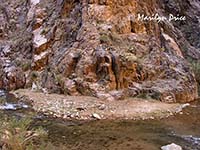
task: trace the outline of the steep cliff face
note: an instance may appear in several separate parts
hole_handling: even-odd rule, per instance
[[[194,100],[197,96],[197,84],[193,73],[185,58],[200,59],[200,42],[199,37],[200,31],[200,13],[199,15],[200,2],[189,0],[182,1],[156,0],[145,0],[141,1],[123,0],[56,0],[32,0],[28,1],[14,0],[1,0],[0,31],[1,55],[0,72],[1,74],[0,87],[8,90],[26,87],[30,87],[34,84],[40,89],[46,89],[50,92],[62,93],[72,95],[90,95],[107,99],[122,99],[128,96],[146,95],[159,100],[167,102],[186,102]],[[187,19],[186,21],[167,21],[159,23],[155,21],[141,21],[134,18],[139,14],[151,15],[157,13],[164,16],[170,13],[185,15]]]

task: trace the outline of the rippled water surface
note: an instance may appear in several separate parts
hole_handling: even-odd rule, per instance
[[[186,150],[200,150],[200,106],[198,102],[192,104],[180,114],[166,119],[158,120],[132,121],[95,121],[82,123],[72,122],[64,122],[60,121],[56,122],[48,122],[45,126],[49,131],[50,136],[50,140],[55,144],[64,144],[68,149],[81,150],[140,150],[159,150],[161,146],[168,144],[175,143],[181,146]]]
[[[55,145],[63,145],[68,150],[160,150],[160,147],[167,144],[175,143],[183,147],[184,150],[200,150],[200,104],[198,101],[189,105],[182,113],[172,117],[166,119],[156,120],[134,121],[93,121],[87,122],[67,121],[48,119],[41,116],[35,116],[36,120],[34,125],[42,126],[48,131],[49,135],[49,141]],[[10,113],[12,115],[26,115],[27,111],[21,111],[26,105],[21,105],[20,104],[21,108],[17,105],[18,106],[16,110],[21,110],[19,111],[11,111],[6,110],[6,113]],[[0,98],[2,93],[0,91]],[[4,106],[4,103],[0,107]]]

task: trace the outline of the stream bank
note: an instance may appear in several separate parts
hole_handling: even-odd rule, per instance
[[[59,118],[52,118],[36,112],[31,108],[29,104],[24,101],[26,97],[22,95],[18,102],[11,94],[6,94],[2,92],[0,96],[6,102],[10,105],[17,104],[0,111],[8,117],[15,117],[19,121],[24,118],[32,118],[31,126],[34,128],[42,127],[46,132],[48,137],[45,145],[52,144],[46,149],[51,150],[66,150],[70,149],[77,150],[116,150],[160,150],[160,147],[171,143],[175,143],[181,146],[185,150],[200,150],[200,133],[199,129],[200,123],[200,105],[199,101],[187,105],[173,104],[164,104],[164,106],[178,106],[173,110],[178,110],[177,108],[182,108],[183,106],[187,106],[185,109],[181,110],[175,115],[160,119],[156,118],[156,119],[151,118],[144,120],[137,118],[138,120],[129,119],[127,120],[118,118],[102,119],[97,121],[91,118],[82,121],[78,120],[72,120],[76,118],[71,118],[71,120]],[[161,106],[158,102],[152,101],[141,103],[140,104],[148,103],[150,107],[154,102],[155,107]],[[41,93],[30,92],[33,94],[39,96],[38,103],[44,98]],[[74,102],[80,102],[76,104],[81,104],[83,99],[78,99]],[[137,105],[136,100],[132,101],[138,108],[140,100]],[[114,103],[121,109],[118,101]],[[53,95],[45,95],[50,98]],[[32,99],[32,104],[34,104],[34,99]],[[147,109],[145,113],[149,115]],[[53,98],[59,99],[59,96]],[[1,106],[6,106],[3,104],[2,102]],[[29,107],[24,107],[24,105]],[[163,107],[168,108],[170,107]]]
[[[80,96],[69,96],[54,94],[47,94],[39,92],[35,92],[27,89],[21,89],[16,91],[12,92],[16,97],[32,104],[33,109],[37,112],[41,112],[48,116],[52,116],[56,118],[72,119],[81,120],[87,120],[96,119],[101,120],[110,119],[108,120],[123,119],[142,120],[149,119],[164,118],[180,112],[181,112],[184,107],[188,106],[188,104],[171,104],[165,103],[150,99],[151,100],[147,100],[136,98],[130,98],[123,100],[118,100],[114,101],[104,100],[92,97]]]

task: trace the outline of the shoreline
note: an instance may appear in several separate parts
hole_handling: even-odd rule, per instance
[[[94,97],[84,96],[70,96],[55,94],[46,94],[39,92],[34,92],[30,90],[26,89],[22,89],[11,92],[18,98],[26,102],[31,103],[32,107],[36,112],[43,113],[44,115],[51,116],[54,118],[59,118],[69,120],[69,119],[76,120],[84,121],[91,120],[138,120],[155,119],[159,119],[166,118],[173,115],[181,112],[185,107],[190,104],[171,104],[165,103],[155,100],[148,100],[136,98],[130,98],[123,100],[112,100],[114,101],[102,100]]]

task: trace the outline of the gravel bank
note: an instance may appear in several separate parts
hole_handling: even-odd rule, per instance
[[[94,97],[78,96],[70,96],[54,94],[46,94],[39,92],[34,92],[30,90],[25,89],[21,89],[13,92],[17,97],[25,99],[27,101],[31,101],[34,110],[44,113],[44,114],[66,119],[76,119],[80,120],[101,119],[151,119],[167,117],[176,113],[180,112],[187,105],[183,104],[172,104],[162,103],[158,101],[154,100],[146,100],[135,98],[129,98],[124,100],[118,101],[110,101],[98,99]]]

